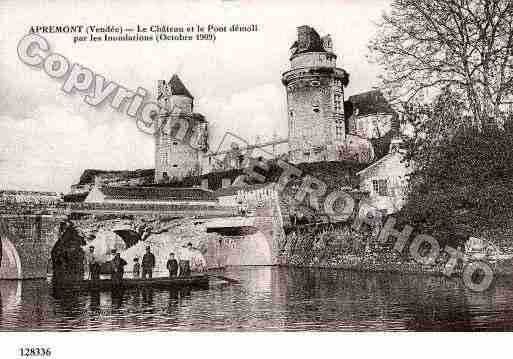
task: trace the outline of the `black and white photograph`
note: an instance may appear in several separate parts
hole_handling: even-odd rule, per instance
[[[127,349],[132,339],[153,333],[170,339],[198,333],[191,346],[201,347],[202,336],[212,332],[221,340],[246,333],[254,351],[259,333],[279,340],[294,332],[320,338],[336,331],[347,344],[360,335],[369,335],[362,346],[372,347],[373,332],[408,341],[436,332],[513,332],[513,0],[326,0],[322,1],[190,0],[88,0],[0,0],[0,336],[6,341],[31,332],[38,341],[24,340],[3,358],[64,358],[57,345],[47,345],[38,334],[55,333],[64,347],[71,332],[107,340],[121,334]]]

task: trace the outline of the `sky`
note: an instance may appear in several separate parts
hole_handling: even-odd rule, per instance
[[[0,36],[0,189],[13,189],[67,192],[71,184],[76,183],[84,169],[91,168],[116,170],[154,167],[154,138],[139,131],[131,117],[108,106],[92,107],[84,102],[84,94],[76,93],[69,95],[61,91],[62,81],[51,78],[39,68],[33,68],[21,62],[17,55],[18,42],[32,26],[69,24],[138,26],[161,25],[185,26],[192,25],[258,24],[259,31],[251,33],[217,33],[215,42],[201,41],[73,43],[73,34],[45,34],[52,52],[61,54],[74,63],[78,63],[129,89],[145,88],[149,91],[146,102],[154,99],[158,79],[168,80],[176,72],[194,97],[194,111],[203,114],[209,122],[211,147],[215,147],[227,130],[251,141],[271,139],[273,135],[287,138],[286,103],[285,91],[281,82],[281,74],[289,69],[289,49],[296,38],[296,28],[301,25],[311,25],[322,35],[331,34],[338,65],[350,73],[350,82],[344,97],[369,90],[377,84],[380,69],[366,60],[368,42],[376,32],[374,23],[389,6],[389,1],[382,0],[282,1],[252,0],[210,1],[188,0],[167,1],[145,0],[88,1],[29,0],[23,2],[4,0],[0,2],[0,20],[3,26]]]

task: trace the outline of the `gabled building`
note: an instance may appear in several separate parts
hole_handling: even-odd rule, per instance
[[[349,132],[364,138],[371,139],[376,139],[382,137],[394,128],[397,114],[379,90],[373,90],[350,96],[348,99],[351,113],[348,120]]]
[[[394,138],[391,143],[389,153],[366,168],[358,172],[360,184],[360,189],[369,193],[369,204],[373,207],[377,208],[387,214],[394,213],[401,209],[405,202],[409,176],[413,171],[413,166],[408,166],[404,159],[404,151],[400,149],[400,140]]]
[[[130,204],[153,204],[176,205],[217,205],[218,201],[216,196],[213,192],[199,188],[191,188],[153,187],[113,187],[107,186],[97,187],[95,186],[83,202],[88,203],[107,203]]]

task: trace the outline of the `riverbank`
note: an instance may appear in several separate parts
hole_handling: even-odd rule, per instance
[[[372,272],[410,274],[426,274],[440,276],[445,276],[446,264],[449,260],[449,255],[445,252],[437,259],[434,265],[424,265],[416,261],[406,253],[399,253],[394,250],[392,242],[383,243],[377,240],[378,231],[364,232],[355,231],[346,223],[338,224],[320,224],[301,226],[289,229],[286,233],[286,241],[281,256],[281,264],[294,267],[322,268],[352,270],[362,272]],[[485,256],[482,262],[488,264],[495,276],[508,276],[513,277],[513,260],[495,257]],[[464,265],[459,259],[456,268],[452,271],[453,275],[461,276]],[[465,259],[466,264],[470,259]]]
[[[361,260],[356,261],[333,263],[318,263],[306,265],[302,264],[288,264],[283,266],[287,267],[308,268],[330,269],[347,270],[361,272],[389,273],[392,274],[421,274],[439,276],[445,276],[444,267],[440,266],[441,265],[430,266],[421,265],[414,262],[402,263],[383,263]],[[486,262],[491,267],[495,276],[513,277],[513,266],[510,262],[506,264],[502,264]],[[461,276],[463,269],[461,265],[460,267],[454,270],[452,276]]]

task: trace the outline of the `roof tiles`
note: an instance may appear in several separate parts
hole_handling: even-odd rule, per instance
[[[101,192],[106,196],[106,199],[143,200],[150,201],[216,201],[216,197],[214,193],[198,188],[182,188],[160,187],[113,187],[105,186],[101,188]]]

